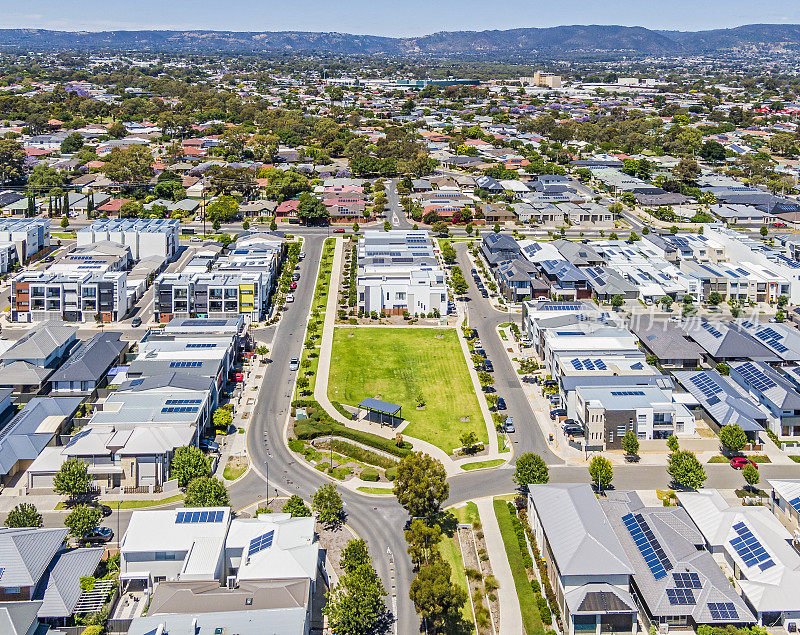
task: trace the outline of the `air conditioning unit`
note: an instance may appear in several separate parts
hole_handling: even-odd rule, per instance
[[[663,623],[659,625],[659,632],[663,634],[667,634],[669,631],[669,624]]]

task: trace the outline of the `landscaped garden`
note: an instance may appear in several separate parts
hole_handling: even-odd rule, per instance
[[[369,396],[402,406],[402,416],[410,422],[402,434],[429,442],[448,452],[462,446],[459,437],[463,432],[473,431],[481,443],[488,443],[486,427],[455,329],[345,328],[335,329],[334,335],[328,396],[331,401],[355,406]]]

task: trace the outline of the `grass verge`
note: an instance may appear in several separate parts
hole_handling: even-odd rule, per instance
[[[504,463],[506,461],[503,459],[493,459],[495,460],[490,460],[474,462],[469,463],[461,464],[461,468],[467,471],[480,469],[491,468],[498,466]]]
[[[119,509],[135,509],[159,506],[180,501],[184,498],[184,494],[179,494],[160,500],[128,500],[119,502]],[[116,510],[118,501],[100,501],[101,503],[110,506],[112,510]],[[62,501],[56,505],[55,510],[61,510],[68,509],[67,505]]]
[[[528,578],[517,536],[514,530],[507,502],[495,498],[493,502],[494,511],[498,522],[506,553],[512,573],[521,609],[523,625],[528,635],[537,635],[544,633],[544,629],[534,593]]]
[[[465,574],[463,561],[456,537],[449,537],[443,534],[439,547],[443,560],[449,564],[451,568],[452,581],[469,595],[469,588]],[[462,614],[465,621],[471,625],[473,624],[471,604],[468,599],[462,608]]]
[[[388,488],[372,487],[363,486],[357,488],[358,491],[369,494],[392,495],[393,497],[393,490]]]

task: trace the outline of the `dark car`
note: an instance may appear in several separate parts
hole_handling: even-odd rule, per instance
[[[487,372],[494,372],[493,364],[490,360],[486,359],[484,363],[484,370]]]
[[[554,420],[558,417],[561,416],[566,416],[566,410],[561,408],[557,408],[550,411],[550,418]]]
[[[483,298],[488,298],[488,292],[484,289],[482,289],[480,293]]]
[[[89,543],[106,543],[112,540],[114,536],[114,531],[107,527],[100,526],[95,528],[83,537],[83,541]]]
[[[54,260],[54,256],[47,256],[43,259],[44,261],[45,262],[53,262]]]
[[[471,268],[471,273],[473,276],[477,275],[477,270],[475,268]]]
[[[142,320],[141,318],[137,316],[138,317],[134,317],[131,323],[132,327],[138,327],[142,324]]]
[[[292,281],[299,281],[300,277],[300,274],[298,273],[294,273],[292,276]]]
[[[570,425],[564,427],[564,432],[566,436],[583,436],[584,433],[582,428],[577,425]]]
[[[499,397],[497,403],[497,409],[500,410],[505,410],[506,408],[506,403],[502,397]]]
[[[557,380],[549,379],[551,380],[546,380],[543,382],[543,386],[546,387],[551,387],[559,385]]]
[[[112,513],[112,508],[109,506],[96,501],[92,501],[88,503],[89,506],[98,508],[101,512],[104,517],[109,517]]]
[[[487,355],[484,349],[480,348],[475,350],[475,354],[476,354],[484,358],[485,360],[487,357]]]
[[[212,439],[205,437],[200,439],[199,444],[200,449],[204,451],[211,452],[215,452],[219,451],[219,444]]]

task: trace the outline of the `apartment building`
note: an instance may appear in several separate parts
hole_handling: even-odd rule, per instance
[[[82,229],[77,232],[77,247],[83,247],[96,242],[107,241],[120,245],[127,246],[130,250],[132,258],[137,261],[150,256],[158,256],[168,259],[173,257],[179,245],[179,231],[180,223],[178,219],[101,219]]]
[[[0,250],[2,245],[7,243],[13,246],[16,262],[23,263],[29,258],[50,245],[50,220],[38,218],[24,218],[20,219],[4,218],[0,220]]]
[[[123,318],[127,312],[127,274],[123,271],[113,271],[97,272],[78,270],[72,272],[56,273],[48,271],[28,270],[18,274],[12,279],[10,319],[16,322],[40,322],[50,320],[61,320],[73,322],[92,322],[99,318],[105,322],[115,321]]]

